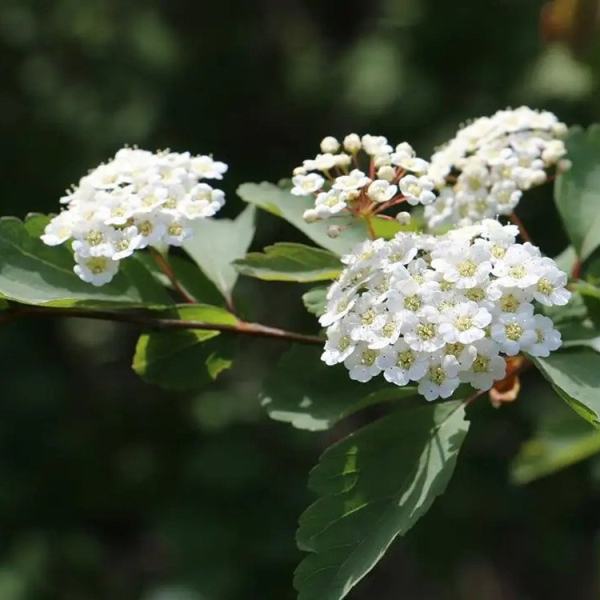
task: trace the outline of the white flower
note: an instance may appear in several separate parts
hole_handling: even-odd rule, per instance
[[[321,359],[328,365],[334,365],[342,362],[354,351],[356,344],[351,338],[346,330],[338,322],[329,327],[328,336]]]
[[[566,151],[563,139],[567,128],[552,113],[535,111],[526,107],[500,111],[490,117],[480,118],[458,131],[455,137],[433,154],[428,174],[435,182],[439,196],[435,203],[440,205],[439,210],[430,210],[426,212],[429,228],[450,224],[467,224],[479,221],[483,218],[511,214],[521,197],[523,191],[547,181],[547,171],[553,167],[558,169]],[[449,195],[454,198],[455,202],[448,202]]]
[[[367,193],[374,202],[381,203],[387,202],[393,198],[397,190],[397,186],[391,184],[384,180],[376,180],[369,185]]]
[[[440,397],[445,398],[450,397],[460,384],[460,379],[458,378],[459,368],[458,361],[452,356],[446,355],[431,362],[423,378],[419,381],[418,390],[429,402]]]
[[[368,134],[362,136],[361,142],[363,150],[368,154],[372,156],[376,156],[390,153],[392,149],[388,142],[387,138],[383,136],[376,136]]]
[[[224,173],[228,170],[228,166],[224,163],[219,161],[215,161],[209,156],[198,156],[191,159],[190,163],[192,171],[200,178],[213,179],[222,179]],[[185,167],[182,167],[185,173]]]
[[[469,384],[476,389],[481,390],[488,390],[493,386],[494,382],[504,378],[506,371],[506,361],[499,354],[499,347],[497,343],[487,337],[474,343],[473,347],[476,351],[476,355],[469,369],[465,370],[460,373],[461,380]]]
[[[319,193],[316,199],[314,209],[318,218],[325,218],[337,214],[346,208],[347,206],[344,194],[336,190],[329,190],[331,191]]]
[[[45,244],[54,245],[71,240],[76,261],[75,272],[85,281],[98,285],[108,282],[117,271],[119,261],[148,246],[180,245],[190,230],[190,221],[213,216],[225,203],[224,193],[199,180],[208,178],[221,179],[228,166],[208,156],[192,156],[188,153],[161,152],[153,153],[141,149],[122,148],[109,163],[100,165],[82,178],[78,186],[71,189],[61,201],[68,208],[50,222],[41,238]]]
[[[359,343],[352,353],[345,359],[344,364],[348,370],[350,378],[357,381],[364,382],[368,381],[380,373],[382,369],[378,365],[378,360],[379,353],[377,350],[371,349],[364,343]]]
[[[321,325],[327,328],[327,340],[323,360],[328,364],[344,363],[353,379],[364,382],[381,373],[388,382],[401,386],[416,380],[419,392],[429,399],[451,396],[461,380],[480,390],[488,389],[505,375],[505,355],[512,356],[522,351],[537,356],[545,356],[560,346],[560,336],[549,318],[535,313],[535,294],[549,305],[566,301],[568,293],[565,289],[566,276],[560,272],[552,260],[541,256],[538,249],[530,244],[515,244],[515,227],[484,220],[479,224],[453,230],[441,237],[401,232],[390,240],[367,240],[341,259],[346,268],[328,290],[326,312],[320,319]],[[515,257],[520,257],[527,265],[527,273],[537,273],[531,285],[505,287],[501,283],[515,263]],[[545,285],[545,279],[551,282],[552,290]],[[537,284],[544,283],[540,292]]]
[[[85,257],[75,254],[76,264],[74,267],[74,271],[82,280],[95,286],[101,286],[111,281],[118,270],[119,266],[119,262],[105,256],[89,256]]]
[[[537,314],[533,317],[535,325],[535,340],[525,348],[527,352],[533,356],[544,357],[548,357],[551,351],[557,350],[562,344],[561,336],[560,332],[554,329],[553,323],[551,319],[542,315]]]
[[[494,275],[498,278],[497,284],[504,287],[508,287],[527,288],[536,284],[540,278],[540,263],[527,249],[525,245],[521,246],[513,246],[508,249],[502,258],[497,261],[493,268]]]
[[[483,245],[460,245],[454,242],[447,244],[440,245],[440,249],[431,254],[435,257],[430,265],[443,276],[444,280],[454,283],[457,288],[472,288],[480,285],[487,280],[492,268],[489,250]]]
[[[491,336],[500,346],[501,350],[509,356],[514,356],[523,348],[529,347],[536,339],[535,327],[536,323],[532,316],[522,313],[509,314],[503,313],[498,318],[491,327]]]
[[[492,320],[492,316],[485,308],[481,308],[477,303],[468,301],[460,303],[444,312],[439,328],[440,333],[446,342],[451,343],[458,342],[462,344],[470,344],[479,339],[483,338],[485,334],[484,328],[488,326]]]
[[[426,205],[431,204],[435,199],[435,194],[431,191],[434,186],[433,181],[429,178],[424,176],[418,177],[418,178],[412,175],[407,175],[401,179],[399,184],[401,192],[406,197],[408,204],[415,205],[419,203]]]
[[[411,381],[418,381],[424,376],[428,368],[429,362],[427,353],[420,353],[412,350],[404,340],[400,340],[382,351],[377,360],[378,365],[383,371],[384,378],[389,382],[399,386],[407,385]]]
[[[567,278],[566,274],[558,269],[553,261],[547,261],[543,260],[537,271],[539,277],[533,289],[533,297],[543,305],[548,306],[554,305],[561,306],[567,304],[572,294],[565,288],[567,282]]]
[[[363,172],[358,169],[353,169],[349,175],[344,175],[337,178],[332,186],[332,189],[347,192],[357,190],[369,184],[371,180]]]
[[[297,175],[292,178],[292,182],[294,186],[291,190],[292,195],[305,196],[313,193],[321,189],[325,180],[323,177],[315,173],[311,173],[306,175]]]

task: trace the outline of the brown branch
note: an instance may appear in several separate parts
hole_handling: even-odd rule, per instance
[[[527,242],[532,243],[532,239],[520,218],[516,214],[515,212],[511,212],[510,219],[512,223],[518,226],[520,235],[523,240]]]
[[[167,278],[176,292],[180,295],[184,302],[193,304],[198,302],[197,300],[187,292],[179,282],[168,260],[156,249],[150,246],[149,251],[155,262],[161,271]]]
[[[62,317],[112,321],[136,325],[145,329],[164,330],[207,330],[248,336],[269,338],[314,345],[323,345],[325,340],[321,337],[293,332],[252,322],[239,321],[234,324],[218,324],[199,321],[157,317],[141,312],[128,312],[104,310],[92,310],[76,308],[70,308],[16,305],[2,312],[0,323],[19,318],[51,318]]]

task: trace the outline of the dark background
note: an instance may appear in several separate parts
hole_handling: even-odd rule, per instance
[[[224,214],[235,215],[242,207],[234,192],[239,182],[288,177],[292,167],[316,152],[321,137],[351,132],[385,134],[395,143],[409,139],[425,157],[466,119],[523,103],[553,110],[568,124],[600,121],[600,59],[595,0],[562,0],[547,4],[532,0],[258,0],[254,1],[0,0],[0,195],[3,215],[54,211],[62,190],[125,143],[213,154],[231,165],[224,185],[229,201]],[[255,398],[262,378],[285,347],[272,342],[244,343],[236,366],[213,388],[197,395],[172,395],[138,381],[129,368],[137,332],[125,326],[76,321],[47,323],[15,322],[0,330],[0,600],[285,600],[294,598],[290,578],[300,556],[293,543],[297,516],[313,497],[305,490],[306,474],[323,448],[360,420],[323,435],[300,432],[266,419]],[[587,462],[523,488],[510,484],[507,467],[523,441],[528,438],[539,414],[558,402],[530,375],[529,390],[517,404],[494,411],[483,398],[473,409],[473,426],[448,492],[350,597],[358,599],[460,599],[468,600],[597,598],[600,593],[600,463]],[[237,294],[253,317],[307,331],[316,326],[302,311],[297,288],[242,282]],[[519,208],[535,240],[551,255],[565,246],[548,187],[529,195]],[[261,213],[257,245],[298,235]]]

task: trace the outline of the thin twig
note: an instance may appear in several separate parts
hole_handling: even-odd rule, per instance
[[[520,218],[516,214],[515,212],[512,212],[510,216],[512,223],[518,226],[521,238],[526,242],[533,243],[532,239]]]
[[[252,322],[238,321],[234,324],[218,324],[192,320],[183,320],[170,318],[156,317],[144,312],[130,312],[103,310],[92,310],[76,308],[71,308],[16,305],[3,312],[3,318],[0,322],[12,320],[19,318],[54,318],[59,317],[101,320],[133,324],[146,329],[165,330],[207,330],[256,337],[271,338],[295,342],[303,344],[323,345],[325,340],[320,337],[293,332]]]
[[[196,303],[199,301],[196,299],[187,292],[179,282],[171,266],[168,261],[157,249],[150,247],[150,253],[160,270],[168,279],[175,290],[186,303]]]

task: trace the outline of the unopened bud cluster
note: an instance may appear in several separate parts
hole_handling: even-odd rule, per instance
[[[535,312],[535,302],[546,306],[567,304],[570,294],[565,288],[567,277],[550,258],[542,257],[538,248],[528,243],[516,243],[517,227],[488,219],[479,224],[453,230],[441,237],[401,232],[389,241],[379,239],[364,242],[342,260],[347,266],[328,291],[326,311],[319,320],[327,330],[327,340],[322,359],[328,366],[343,362],[353,380],[365,382],[380,374],[389,382],[401,386],[418,381],[418,391],[428,400],[450,397],[462,381],[479,390],[486,390],[505,375],[505,356],[513,356],[520,352],[544,357],[561,345],[561,337],[549,318]]]
[[[330,136],[321,141],[321,152],[313,159],[305,160],[302,165],[294,170],[292,194],[300,196],[315,195],[315,206],[305,211],[304,218],[310,222],[351,213],[356,216],[375,214],[404,201],[411,205],[432,203],[435,199],[434,183],[426,174],[430,163],[417,157],[412,147],[407,143],[402,143],[393,148],[384,136],[348,134],[341,142]]]
[[[467,225],[489,218],[512,213],[524,191],[547,181],[549,172],[566,167],[568,163],[562,160],[566,152],[563,140],[568,128],[549,112],[539,112],[524,106],[513,110],[502,110],[489,117],[481,117],[460,130],[455,137],[432,156],[428,176],[434,180],[439,195],[434,203],[426,207],[425,214],[429,228],[433,229],[446,225]]]
[[[60,200],[67,207],[48,224],[42,239],[47,245],[59,245],[71,239],[75,258],[74,272],[83,280],[98,286],[108,283],[118,271],[120,261],[130,256],[137,250],[150,246],[162,249],[170,245],[180,245],[189,234],[191,221],[212,216],[225,204],[224,192],[200,181],[204,179],[221,179],[227,168],[225,164],[214,160],[209,156],[192,156],[189,152],[179,153],[166,151],[154,153],[136,148],[122,148],[112,160],[94,169]]]

